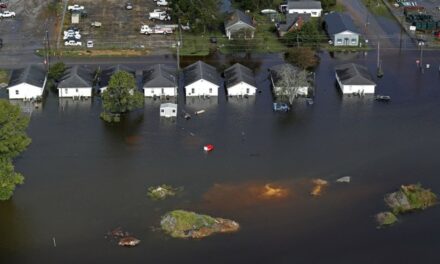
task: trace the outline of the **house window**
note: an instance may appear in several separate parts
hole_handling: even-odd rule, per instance
[[[161,112],[164,113],[165,112],[164,109],[161,109]]]
[[[18,95],[19,95],[19,90],[15,90],[15,94]]]
[[[78,93],[78,89],[74,90],[77,92],[75,93]]]
[[[357,43],[357,39],[356,38],[352,38],[351,41],[352,44],[356,44]]]
[[[154,94],[154,90],[151,90],[151,93]]]
[[[312,12],[312,15],[316,16],[317,14],[317,12]]]
[[[338,39],[336,40],[337,44],[342,44],[342,39]]]
[[[193,87],[191,90],[191,93],[195,93],[195,89]]]
[[[209,88],[209,92],[211,95],[212,91],[212,88]]]
[[[161,94],[164,94],[164,88],[161,88]]]
[[[249,94],[250,93],[250,89],[248,87],[246,90],[246,94]]]
[[[175,110],[173,108],[172,113],[175,113],[177,111]]]
[[[65,94],[68,94],[68,89],[66,87],[65,92]]]

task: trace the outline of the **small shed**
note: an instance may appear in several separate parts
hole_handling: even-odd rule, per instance
[[[75,11],[73,11],[71,15],[71,24],[79,24],[81,15],[81,12]]]
[[[253,39],[256,28],[253,24],[251,17],[239,10],[234,10],[226,19],[224,23],[225,27],[225,31],[227,36],[229,40],[236,38]]]
[[[255,79],[252,70],[238,63],[237,63],[225,70],[224,74],[225,78],[225,85],[229,96],[255,95],[257,89]]]
[[[328,35],[334,46],[359,46],[359,37],[360,35],[352,19],[349,15],[337,12],[333,12],[328,14],[324,16],[324,27]]]
[[[312,18],[313,17],[320,17],[323,9],[320,1],[308,0],[289,0],[287,6],[288,13],[293,14],[293,13],[304,14],[310,14]]]
[[[212,66],[201,61],[198,61],[184,68],[185,86],[185,92],[186,96],[218,96],[218,91],[220,86],[219,77],[216,68]]]
[[[376,83],[373,80],[366,67],[352,63],[344,64],[336,67],[335,70],[336,79],[343,94],[374,94],[375,92]]]
[[[175,117],[177,116],[177,104],[171,103],[164,103],[160,105],[160,116],[168,118]]]
[[[177,96],[177,87],[178,89],[177,80],[177,72],[176,68],[164,65],[165,64],[157,64],[143,71],[143,81],[144,97],[151,97],[158,96],[156,97],[170,96],[172,97]]]
[[[7,89],[9,93],[9,99],[35,99],[42,96],[46,84],[47,78],[47,74],[45,70],[41,67],[36,65],[30,65],[25,68],[13,70],[11,76],[8,88]]]
[[[75,66],[68,68],[65,75],[61,80],[58,85],[58,91],[59,97],[68,97],[75,98],[79,97],[79,98],[83,97],[87,98],[92,96],[92,90],[94,78],[93,72],[88,68],[84,66],[76,65]]]

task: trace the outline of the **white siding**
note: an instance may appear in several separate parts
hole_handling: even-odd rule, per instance
[[[336,78],[342,93],[345,94],[359,94],[357,93],[366,94],[374,94],[376,85],[343,85],[340,81],[337,75],[336,74]]]
[[[288,10],[289,14],[297,13],[302,14],[310,14],[312,18],[313,17],[320,17],[322,12],[322,9],[290,9]]]
[[[66,97],[64,98],[71,97],[91,97],[92,95],[92,89],[91,87],[89,88],[60,88],[58,89],[59,95],[59,97]]]
[[[256,91],[256,87],[253,86],[243,82],[241,82],[231,87],[227,88],[228,94],[230,96],[250,95],[255,95]]]
[[[218,96],[218,92],[219,86],[208,81],[201,79],[185,87],[185,95],[188,96]]]
[[[358,46],[359,44],[359,34],[351,32],[352,31],[345,31],[334,35],[334,39],[333,40],[334,46]]]
[[[160,110],[160,116],[163,117],[176,117],[177,115],[177,107],[172,107],[166,106],[168,107],[161,107]]]
[[[156,97],[165,96],[172,96],[172,97],[176,96],[177,87],[160,87],[156,88],[144,88],[144,96],[147,97],[151,97],[158,96]]]
[[[43,91],[44,89],[40,87],[25,83],[21,83],[11,87],[7,88],[9,92],[9,99],[34,99],[43,95]]]

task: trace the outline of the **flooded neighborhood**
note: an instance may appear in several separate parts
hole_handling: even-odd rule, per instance
[[[440,192],[437,151],[440,146],[440,52],[436,35],[440,30],[440,2],[424,1],[419,3],[359,0],[324,1],[205,1],[202,9],[199,1],[174,0],[94,1],[41,1],[41,8],[28,6],[32,1],[0,1],[0,44],[0,215],[0,263],[417,263],[437,263],[440,232],[437,196]],[[7,11],[16,13],[15,17],[6,17]],[[158,13],[150,20],[151,12]]]

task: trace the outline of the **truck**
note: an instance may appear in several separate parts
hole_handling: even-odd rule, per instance
[[[73,5],[71,5],[67,7],[67,10],[70,11],[84,11],[84,6],[81,6],[77,4]]]
[[[166,11],[162,11],[161,9],[154,9],[152,13],[151,11],[149,14],[149,19],[152,20],[159,20],[164,21],[171,20],[171,18],[167,13]]]
[[[152,34],[161,34],[165,35],[174,33],[173,32],[173,29],[171,28],[162,27],[157,25],[156,26],[142,25],[140,31],[141,34],[149,35]]]
[[[157,6],[168,6],[168,4],[169,4],[167,0],[157,0],[156,3]]]
[[[16,16],[15,12],[9,11],[3,11],[5,12],[0,12],[0,18],[12,18]]]
[[[102,26],[102,23],[97,21],[93,21],[95,22],[91,22],[91,27],[93,27],[98,28]]]

